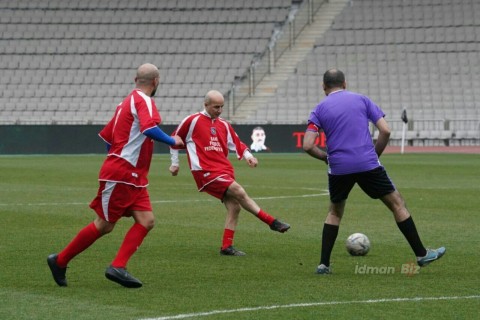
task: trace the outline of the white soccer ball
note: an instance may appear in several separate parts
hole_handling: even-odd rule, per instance
[[[370,242],[368,238],[365,234],[359,233],[354,233],[349,236],[346,241],[346,248],[350,255],[355,256],[363,256],[367,254],[369,252],[370,248]]]

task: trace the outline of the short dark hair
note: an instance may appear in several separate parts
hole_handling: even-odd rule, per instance
[[[330,69],[325,72],[323,76],[323,82],[326,88],[329,89],[333,88],[342,87],[345,81],[345,76],[343,72],[337,69]]]

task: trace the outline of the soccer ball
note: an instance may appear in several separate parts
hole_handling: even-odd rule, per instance
[[[346,248],[350,255],[355,256],[363,256],[367,254],[369,252],[370,248],[370,242],[368,238],[365,234],[359,233],[354,233],[349,236],[346,241]]]

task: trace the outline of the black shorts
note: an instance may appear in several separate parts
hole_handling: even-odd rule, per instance
[[[347,199],[350,192],[355,184],[356,182],[364,192],[373,199],[377,199],[394,191],[395,191],[395,186],[388,176],[384,168],[381,166],[369,171],[368,171],[343,175],[333,175],[329,174],[329,187],[330,199],[332,203],[338,203]]]

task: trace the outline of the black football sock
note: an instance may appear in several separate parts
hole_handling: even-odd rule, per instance
[[[410,245],[412,249],[417,257],[421,257],[426,256],[427,252],[421,241],[414,222],[411,216],[405,220],[401,222],[397,222],[398,227],[405,237]]]
[[[325,223],[324,224],[322,236],[322,244],[321,257],[320,264],[323,264],[328,267],[330,266],[330,258],[338,233],[339,229],[339,225],[333,225]]]

